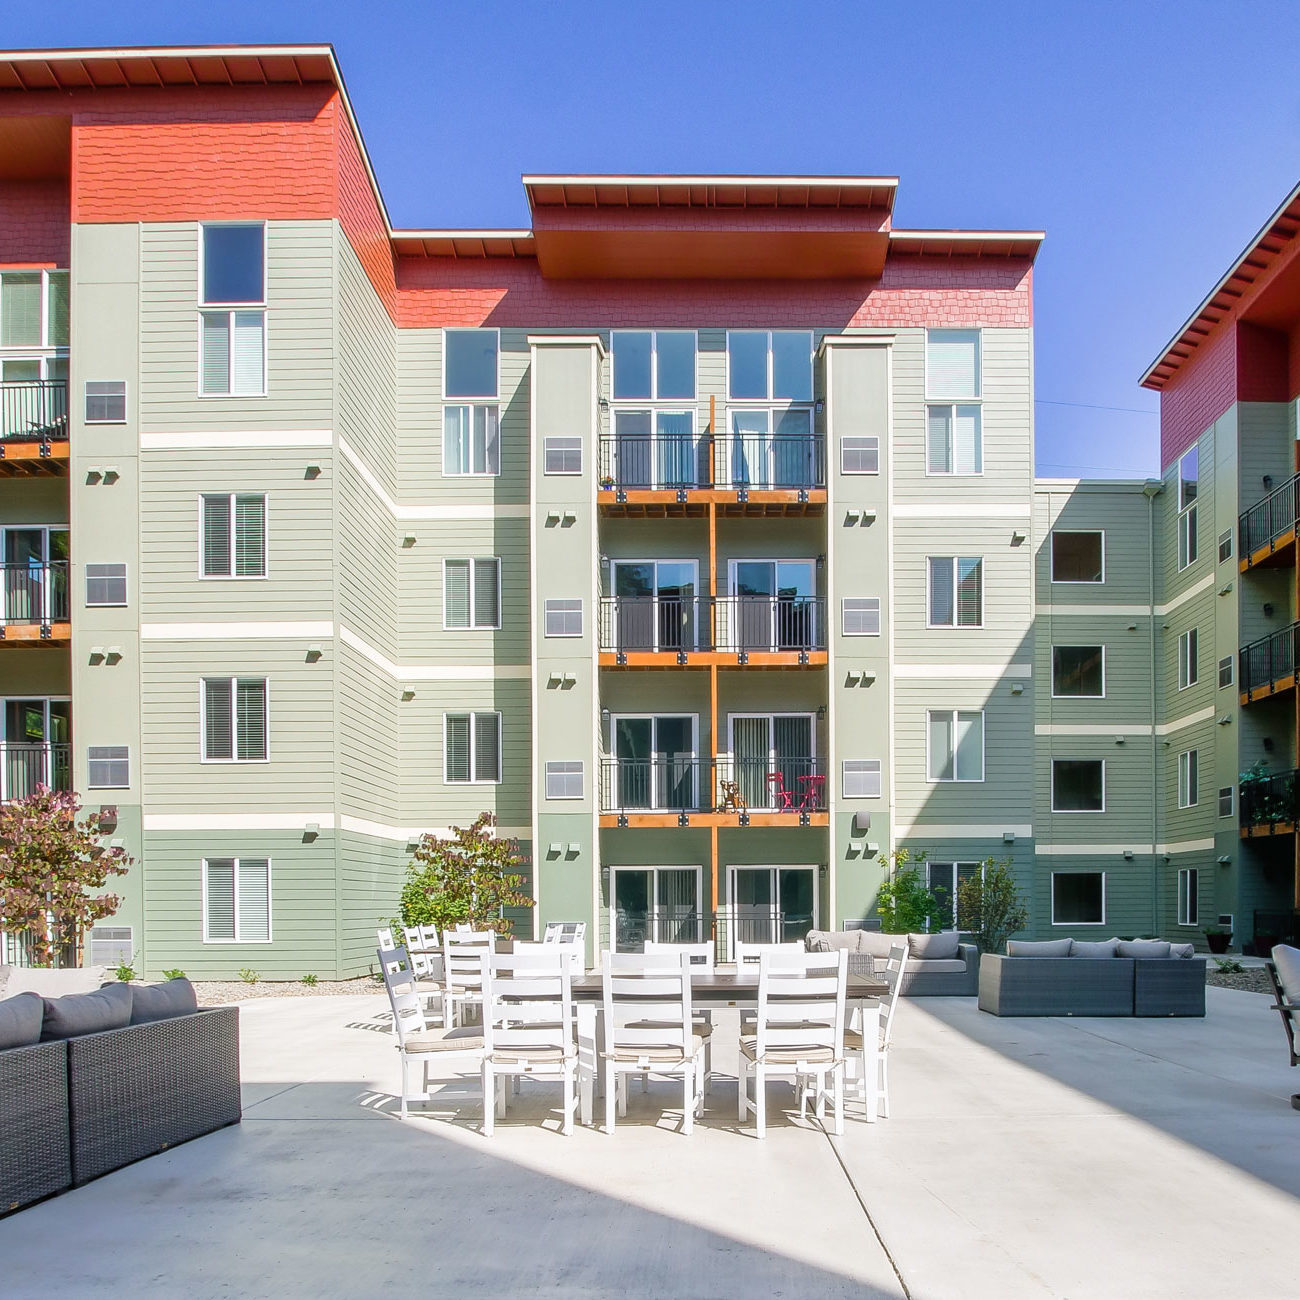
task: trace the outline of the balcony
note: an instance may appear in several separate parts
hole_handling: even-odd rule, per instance
[[[1300,476],[1294,476],[1240,516],[1239,523],[1239,541],[1240,567],[1242,571],[1269,565],[1293,564],[1297,522],[1300,518]]]
[[[67,383],[63,381],[0,382],[0,476],[13,477],[59,476],[67,473],[69,451]]]
[[[67,645],[70,641],[69,565],[67,561],[57,561],[46,564],[14,563],[0,564],[0,646],[24,646],[36,643]]]
[[[1290,770],[1259,778],[1242,779],[1239,790],[1240,832],[1242,838],[1294,834],[1297,817],[1297,797],[1300,792],[1297,770]]]
[[[634,517],[702,516],[711,502],[725,515],[771,516],[821,514],[826,504],[826,457],[824,436],[818,434],[710,435],[679,437],[608,434],[600,442],[599,504],[606,514]]]
[[[716,759],[664,756],[640,759],[611,757],[602,759],[599,798],[602,827],[669,826],[827,826],[825,767],[820,759],[809,757],[736,758],[722,755]]]
[[[0,742],[0,803],[33,795],[40,785],[58,791],[71,790],[71,745],[36,742]]]
[[[1295,672],[1300,641],[1300,622],[1289,626],[1241,648],[1239,652],[1239,676],[1240,702],[1244,705],[1294,688],[1296,683]]]
[[[599,644],[601,667],[733,666],[772,667],[821,667],[827,663],[825,601],[820,597],[735,595],[718,597],[695,596],[607,597],[600,601]]]

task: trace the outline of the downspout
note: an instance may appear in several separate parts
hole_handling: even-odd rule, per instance
[[[1149,700],[1149,708],[1152,792],[1151,809],[1151,936],[1158,936],[1159,902],[1159,869],[1158,854],[1161,783],[1159,773],[1159,745],[1157,731],[1157,657],[1155,633],[1156,604],[1155,599],[1156,543],[1154,505],[1154,497],[1163,491],[1163,481],[1148,479],[1142,489],[1148,503],[1148,537],[1149,555],[1148,578]]]

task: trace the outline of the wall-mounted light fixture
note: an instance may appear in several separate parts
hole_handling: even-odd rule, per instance
[[[401,689],[401,695],[403,700],[409,700],[414,698],[416,694],[415,686],[411,684],[404,684]]]
[[[1273,476],[1269,474],[1262,475],[1262,482],[1265,489],[1271,489],[1273,485]]]
[[[1016,682],[1012,684],[1010,689],[1012,695],[1022,695],[1024,692],[1024,683]]]
[[[849,509],[846,511],[845,522],[845,526],[856,526],[860,519],[862,513],[860,509]]]
[[[1019,529],[1014,529],[1011,535],[1011,545],[1017,547],[1023,544],[1027,539],[1027,534]]]
[[[862,510],[862,522],[863,526],[869,526],[877,519],[877,512],[875,508],[867,507]]]
[[[1125,849],[1123,852],[1123,858],[1128,861],[1133,860],[1134,854],[1132,850]]]
[[[304,841],[313,841],[318,837],[320,830],[320,823],[310,822],[304,826],[303,835]]]
[[[1266,736],[1262,738],[1262,747],[1267,752],[1272,752],[1274,748],[1274,742],[1271,736]]]
[[[403,536],[401,544],[404,549],[409,549],[415,546],[417,539],[416,535],[412,533],[408,533]]]
[[[1002,836],[1004,844],[1014,844],[1016,839],[1015,831],[1004,831]]]
[[[1231,715],[1226,714],[1218,719],[1218,726],[1226,726],[1231,724],[1232,720]]]
[[[1136,622],[1132,622],[1127,626],[1127,630],[1132,631],[1137,630],[1137,626],[1138,626]]]
[[[1233,588],[1232,582],[1228,582],[1223,587],[1219,589],[1218,594],[1220,597],[1229,595]]]
[[[827,707],[824,703],[818,706],[816,713],[819,720],[824,720],[827,716]]]
[[[1121,745],[1125,744],[1126,738],[1122,735],[1116,735],[1114,738],[1114,743],[1117,745]]]
[[[323,646],[316,644],[308,646],[305,657],[307,662],[317,662],[323,657]]]
[[[108,646],[105,651],[105,662],[111,665],[120,662],[123,656],[121,648],[117,646]]]
[[[1228,855],[1221,855],[1216,860],[1219,865],[1230,865],[1232,858]]]
[[[818,555],[816,558],[816,563],[819,570],[824,568],[827,556],[823,553]]]
[[[314,480],[320,476],[322,471],[321,466],[313,464],[308,464],[305,470],[305,477],[310,480]]]

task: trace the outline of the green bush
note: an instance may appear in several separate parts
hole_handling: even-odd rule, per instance
[[[318,977],[313,973],[308,973],[301,976],[301,983],[306,986],[313,987],[317,985],[318,981]]]
[[[259,982],[260,976],[258,972],[250,968],[241,968],[238,973],[241,980],[246,983],[251,985]]]
[[[137,978],[137,973],[135,969],[129,962],[120,961],[115,970],[116,978],[121,982],[129,982]]]
[[[185,971],[178,968],[173,968],[162,971],[164,979],[168,980],[185,977]]]
[[[877,911],[881,919],[881,931],[891,934],[913,933],[942,928],[948,919],[946,910],[926,886],[922,869],[925,859],[925,853],[918,854],[914,861],[908,850],[899,848],[891,855],[881,855],[878,861],[886,870],[886,877],[877,894]]]
[[[980,952],[1000,953],[1009,937],[1029,925],[1029,915],[1016,886],[1009,859],[998,860],[990,858],[982,863],[978,871],[958,881],[957,918],[959,928],[970,933]]]

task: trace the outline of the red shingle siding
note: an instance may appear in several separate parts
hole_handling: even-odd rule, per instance
[[[1208,341],[1199,346],[1194,357],[1173,376],[1161,393],[1161,465],[1166,468],[1201,435],[1236,400],[1237,360],[1235,324],[1229,323],[1218,328]]]
[[[0,264],[11,265],[20,264],[67,268],[69,264],[70,248],[69,188],[65,181],[0,181]]]
[[[373,191],[357,141],[341,105],[338,114],[338,209],[341,226],[390,317],[395,320],[397,315],[397,299],[395,265],[384,219]]]
[[[1237,375],[1236,392],[1237,400],[1247,402],[1283,402],[1287,400],[1288,343],[1287,336],[1279,331],[1242,321],[1237,324]]]

